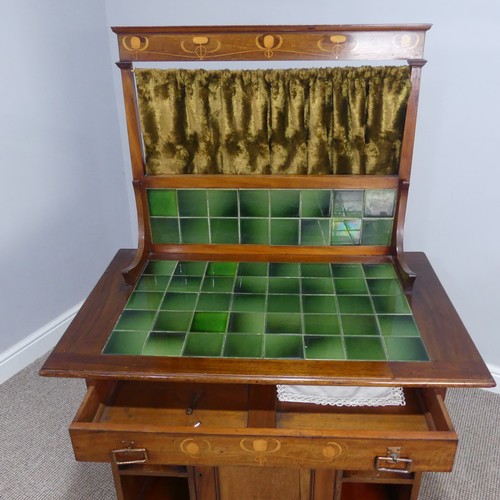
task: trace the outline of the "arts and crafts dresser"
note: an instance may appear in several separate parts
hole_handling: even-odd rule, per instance
[[[452,470],[458,440],[444,403],[446,387],[492,387],[492,378],[424,254],[403,252],[403,230],[408,195],[425,34],[430,25],[374,26],[259,26],[114,28],[118,42],[139,229],[139,249],[119,251],[40,372],[45,376],[85,378],[88,389],[69,431],[77,460],[111,463],[118,499],[278,500],[417,499],[422,472]]]

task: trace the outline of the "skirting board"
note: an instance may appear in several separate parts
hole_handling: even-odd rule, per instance
[[[53,348],[59,340],[80,308],[83,303],[79,303],[33,333],[4,352],[0,353],[0,384],[4,382]]]

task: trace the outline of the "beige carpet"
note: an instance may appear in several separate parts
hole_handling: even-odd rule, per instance
[[[86,390],[82,380],[43,378],[36,375],[44,359],[40,359],[0,386],[0,500],[111,500],[116,498],[109,465],[101,464],[81,463],[74,461],[67,429]],[[447,405],[460,437],[460,443],[454,471],[450,474],[427,474],[422,487],[420,500],[500,500],[500,395],[480,390],[451,390],[447,398]]]

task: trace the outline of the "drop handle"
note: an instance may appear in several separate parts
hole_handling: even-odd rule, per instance
[[[413,460],[408,458],[403,458],[400,456],[401,452],[401,447],[389,447],[387,450],[387,456],[379,456],[375,457],[375,462],[374,466],[377,471],[392,472],[402,474],[407,474],[411,473]]]

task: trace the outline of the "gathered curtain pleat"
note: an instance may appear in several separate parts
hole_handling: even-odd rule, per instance
[[[151,175],[178,174],[364,174],[392,175],[397,173],[407,104],[411,89],[410,72],[407,66],[390,67],[326,68],[279,70],[171,70],[135,69],[140,118],[146,157],[146,174]]]

